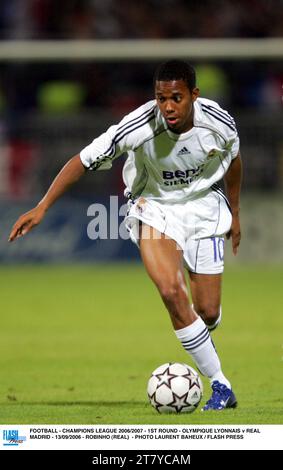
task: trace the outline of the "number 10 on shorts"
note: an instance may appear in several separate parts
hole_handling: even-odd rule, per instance
[[[213,243],[214,262],[216,263],[219,261],[223,261],[224,257],[224,238],[222,237],[211,237],[212,245]]]

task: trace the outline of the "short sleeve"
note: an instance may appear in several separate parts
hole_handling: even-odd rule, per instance
[[[240,148],[240,141],[237,131],[233,139],[233,143],[231,149],[231,153],[232,159],[236,158],[238,156]]]
[[[80,152],[80,157],[83,164],[86,168],[91,170],[102,169],[110,169],[112,166],[112,162],[113,158],[119,155],[115,144],[115,140],[116,130],[118,126],[111,126],[107,131],[96,138],[87,146]]]
[[[155,119],[155,101],[150,101],[127,115],[121,120],[119,124],[111,126],[108,130],[93,140],[93,142],[87,146],[80,152],[80,156],[82,163],[86,168],[91,170],[102,169],[111,169],[113,160],[122,154],[135,148],[147,135],[153,133],[149,123]]]

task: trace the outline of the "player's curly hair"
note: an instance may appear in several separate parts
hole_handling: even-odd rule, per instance
[[[196,74],[194,69],[191,65],[184,61],[174,59],[161,63],[157,68],[154,75],[154,87],[156,81],[163,81],[184,80],[191,92],[196,86]]]

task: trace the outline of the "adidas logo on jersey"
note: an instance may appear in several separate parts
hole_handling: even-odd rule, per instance
[[[188,147],[183,147],[177,154],[177,156],[180,156],[192,153],[186,148]]]

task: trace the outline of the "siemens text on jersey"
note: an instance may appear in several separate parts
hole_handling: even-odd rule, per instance
[[[164,185],[168,186],[179,185],[184,185],[189,184],[193,181],[202,173],[204,166],[203,164],[196,169],[192,169],[180,170],[173,171],[163,170],[162,174],[163,178]]]

